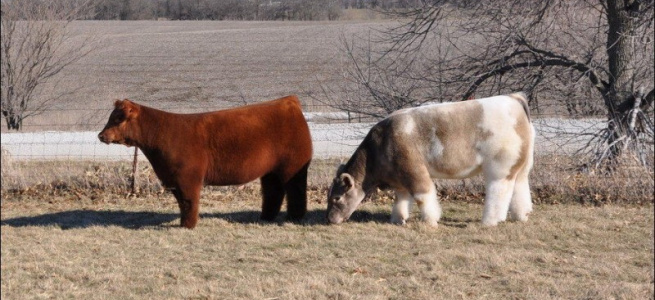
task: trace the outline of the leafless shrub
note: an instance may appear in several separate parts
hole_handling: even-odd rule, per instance
[[[1,35],[0,48],[1,60],[1,89],[2,115],[5,119],[7,128],[17,130],[21,129],[24,119],[41,113],[50,106],[53,101],[71,94],[75,90],[68,90],[59,94],[49,94],[42,89],[48,83],[52,83],[53,77],[70,65],[86,55],[93,50],[90,36],[72,42],[73,36],[69,31],[69,24],[75,19],[86,15],[89,8],[88,1],[18,1],[2,0]]]
[[[9,152],[2,148],[0,150],[1,162],[2,168],[0,168],[1,175],[0,180],[4,188],[5,184],[12,185],[16,186],[16,182],[10,182],[13,178],[17,177],[16,175],[16,171],[14,167],[14,162]]]
[[[631,158],[640,165],[647,166],[653,169],[653,153],[654,127],[652,114],[647,115],[641,108],[641,103],[644,96],[642,90],[635,96],[633,108],[608,120],[606,126],[593,134],[588,143],[581,149],[577,152],[582,153],[591,158],[591,164],[584,165],[592,170],[598,169],[602,166],[607,166],[612,167],[618,163],[617,157],[620,152],[625,155],[624,159]]]

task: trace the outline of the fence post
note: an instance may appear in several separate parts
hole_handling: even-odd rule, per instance
[[[138,147],[135,146],[132,169],[131,192],[132,196],[137,194],[137,183],[136,185],[137,177],[138,157]]]

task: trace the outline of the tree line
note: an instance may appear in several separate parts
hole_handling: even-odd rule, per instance
[[[422,0],[92,0],[93,11],[89,18],[97,20],[148,20],[159,19],[182,20],[334,20],[339,19],[344,9],[363,9],[368,8],[377,9],[406,8],[416,6]]]

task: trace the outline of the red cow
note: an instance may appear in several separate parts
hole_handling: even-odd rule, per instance
[[[261,178],[263,201],[261,219],[272,222],[280,211],[285,193],[287,197],[287,219],[294,221],[302,219],[307,209],[306,192],[307,172],[312,156],[312,143],[308,126],[302,113],[300,102],[296,96],[288,96],[280,99],[236,108],[198,114],[175,114],[137,104],[128,100],[117,100],[106,126],[98,135],[100,141],[138,147],[144,153],[164,186],[171,189],[178,202],[181,213],[181,226],[194,229],[198,220],[200,190],[204,185],[235,185],[242,184]]]

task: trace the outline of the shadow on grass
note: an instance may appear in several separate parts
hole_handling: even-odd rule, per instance
[[[223,213],[214,213],[200,214],[200,218],[213,218],[222,219],[232,223],[249,224],[257,223],[266,224],[276,224],[280,225],[286,222],[286,212],[281,211],[274,222],[266,222],[259,219],[261,212],[259,211],[249,210],[251,211],[243,211]],[[355,211],[348,222],[366,223],[367,222],[388,222],[389,218],[389,214],[379,213],[373,213],[365,211]],[[327,213],[325,209],[309,210],[302,220],[294,223],[305,225],[311,226],[316,225],[328,225],[326,217]]]
[[[17,217],[0,221],[1,226],[22,227],[36,226],[45,227],[54,226],[65,230],[70,229],[86,228],[94,226],[117,226],[129,229],[137,229],[145,227],[171,227],[168,223],[179,219],[179,214],[175,213],[145,212],[117,211],[74,210],[70,211],[51,213],[27,217]],[[222,219],[232,223],[250,224],[254,223],[267,224],[285,224],[286,213],[284,211],[280,213],[274,222],[266,222],[259,219],[261,212],[251,210],[223,213],[200,213],[201,220],[212,218]],[[326,210],[314,210],[308,212],[298,224],[307,225],[327,225]],[[389,219],[385,214],[374,214],[367,212],[355,212],[351,218],[350,222],[383,222]],[[176,221],[172,227],[177,227]]]
[[[148,212],[112,211],[77,210],[51,213],[36,216],[11,218],[0,222],[2,226],[22,227],[33,226],[40,226],[44,227],[53,226],[59,227],[62,229],[68,229],[85,228],[95,226],[116,226],[133,229],[151,226],[160,226],[179,218],[179,214],[168,213]]]
[[[466,218],[461,219],[457,218],[446,217],[442,217],[439,222],[439,224],[444,226],[451,227],[461,228],[465,228],[469,226],[469,224],[480,222],[480,220],[478,219]]]
[[[244,224],[276,224],[281,225],[286,223],[286,212],[281,211],[274,222],[267,222],[259,219],[261,212],[253,210],[243,211],[223,213],[210,213],[200,214],[201,218],[213,218],[226,220],[226,222]],[[346,223],[390,223],[390,214],[382,212],[371,212],[362,210],[354,212]],[[302,221],[296,223],[309,226],[320,225],[328,225],[326,217],[327,213],[325,209],[314,210],[308,211]],[[471,224],[480,222],[480,219],[464,218],[442,217],[438,224],[448,227],[465,228]],[[421,218],[418,215],[413,218]]]
[[[0,222],[2,226],[22,227],[35,226],[40,226],[44,227],[53,226],[63,229],[69,229],[86,228],[94,226],[117,226],[129,229],[137,229],[145,227],[177,227],[179,221],[179,213],[115,211],[73,210],[69,211],[44,214],[36,216],[11,218]],[[200,213],[201,223],[203,218],[207,219],[212,218],[222,219],[231,223],[250,224],[275,224],[280,225],[285,223],[286,214],[284,211],[280,213],[274,222],[264,222],[259,219],[261,212],[253,210],[222,213]],[[374,213],[366,211],[355,211],[348,222],[361,223],[389,223],[389,214],[380,212]],[[327,225],[326,209],[308,211],[303,220],[296,223],[302,225]],[[447,218],[442,218],[440,223],[446,226],[457,227],[466,227],[468,223],[474,222],[478,220],[463,220]],[[166,224],[176,220],[175,224]]]

